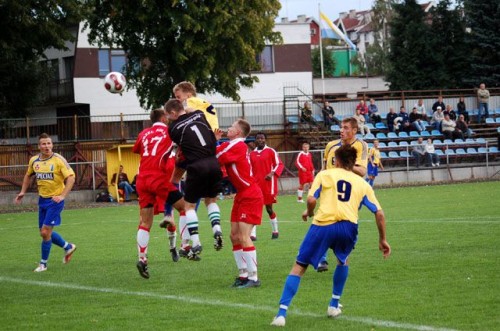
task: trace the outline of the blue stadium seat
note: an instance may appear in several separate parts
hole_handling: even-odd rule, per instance
[[[401,132],[399,132],[398,137],[401,138],[407,138],[409,137],[407,132],[403,131]]]
[[[325,119],[321,116],[323,115],[318,114],[314,114],[313,117],[316,122],[322,123],[324,120]]]
[[[469,147],[471,148],[467,148],[467,153],[470,154],[477,154],[477,150],[475,148]]]
[[[455,155],[455,151],[452,149],[446,149],[445,152],[446,155],[453,156]]]
[[[490,147],[489,150],[490,153],[493,153],[498,154],[499,152],[499,151],[498,147],[494,146],[495,147]]]
[[[488,151],[488,149],[484,147],[479,147],[478,149],[478,153],[483,154],[487,153]]]
[[[455,139],[454,143],[457,144],[463,144],[465,143],[463,139],[459,138]]]
[[[416,131],[410,131],[409,136],[412,137],[418,137],[421,135]]]
[[[379,142],[379,147],[383,148],[381,147],[387,147],[386,143],[384,142]]]
[[[333,131],[340,131],[340,126],[338,125],[331,125],[330,130]]]
[[[444,139],[443,144],[445,144],[449,145],[454,144],[453,140],[449,139]]]
[[[405,146],[403,147],[408,146],[409,146],[408,142],[406,141],[400,141],[399,144],[399,146]]]
[[[455,152],[456,154],[461,156],[463,155],[467,155],[467,151],[466,153],[465,149],[461,148],[459,148],[455,150]]]
[[[300,121],[298,116],[293,116],[293,115],[291,116],[287,116],[287,121],[290,123],[294,124],[298,124]]]
[[[389,157],[390,158],[396,159],[399,158],[399,154],[397,152],[393,151],[391,151],[391,153],[390,151],[388,155]]]
[[[431,135],[434,136],[442,136],[442,134],[439,130],[435,130],[435,129],[431,131]]]
[[[363,135],[361,134],[357,134],[355,135],[357,139],[363,139]]]
[[[422,120],[424,121],[421,121],[422,125],[425,125],[423,126],[427,127],[431,125],[426,121]]]
[[[476,143],[485,144],[486,142],[487,141],[483,138],[477,138],[476,141]]]
[[[396,142],[392,141],[391,141],[389,142],[388,143],[388,147],[398,147],[398,144]]]
[[[387,139],[387,137],[385,133],[381,132],[380,132],[376,134],[376,138],[379,139]]]
[[[393,139],[399,138],[398,137],[398,135],[397,134],[393,132],[389,132],[387,135],[388,138]]]
[[[423,137],[431,137],[431,134],[427,131],[421,131],[420,135]]]
[[[433,141],[434,145],[440,145],[444,143],[439,139],[434,139]]]
[[[486,124],[495,124],[495,119],[494,119],[490,117],[488,118],[486,118]]]
[[[383,159],[388,158],[387,154],[384,152],[380,152],[380,158]]]
[[[436,149],[435,152],[438,156],[443,156],[444,154],[444,152],[440,149]]]
[[[375,128],[372,123],[366,123],[365,126],[371,130],[374,130]]]
[[[380,129],[388,129],[386,125],[384,123],[380,122],[379,122],[375,124],[375,128]]]
[[[367,143],[368,148],[372,148],[373,147],[373,143]]]
[[[495,123],[500,123],[500,117],[496,117],[498,118],[495,118]]]
[[[418,143],[418,141],[411,141],[410,144],[412,146],[419,144]]]
[[[466,138],[465,143],[468,144],[474,144],[475,142],[476,141],[472,138]]]
[[[406,151],[401,151],[400,154],[401,157],[404,158],[409,158],[411,157],[409,153]]]
[[[498,127],[497,130],[498,133],[500,133],[500,127]]]
[[[373,134],[369,133],[368,135],[367,133],[364,137],[365,140],[374,140],[375,138],[375,136]]]

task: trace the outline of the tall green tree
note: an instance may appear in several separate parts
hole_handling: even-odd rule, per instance
[[[41,61],[44,57],[44,53],[48,48],[65,49],[65,42],[75,39],[68,28],[77,24],[80,20],[80,2],[71,0],[27,0],[23,1],[11,0],[2,0],[0,4],[0,31],[0,42],[2,49],[0,53],[0,118],[21,117],[26,115],[29,108],[37,104],[42,99],[49,73],[47,69]]]
[[[333,77],[336,68],[336,64],[333,52],[332,50],[323,45],[323,72],[325,78],[329,78]],[[320,49],[319,47],[312,50],[311,54],[312,60],[313,73],[313,77],[317,78],[321,78],[321,58]]]
[[[184,0],[159,1],[155,0],[131,1],[89,0],[85,2],[89,9],[87,17],[90,41],[105,45],[112,45],[125,51],[127,55],[127,64],[126,68],[129,86],[136,88],[142,105],[148,109],[162,104],[172,96],[172,89],[175,84],[184,80],[192,81],[201,93],[218,92],[225,96],[238,100],[238,92],[241,86],[250,87],[259,79],[252,73],[260,69],[255,57],[261,53],[267,43],[281,43],[281,34],[273,31],[274,21],[281,7],[278,0],[233,1],[199,0],[188,1]]]
[[[389,59],[391,64],[387,75],[387,79],[390,83],[390,90],[413,90],[434,88],[439,86],[439,78],[442,74],[443,70],[442,63],[439,57],[434,56],[440,51],[436,47],[435,37],[431,32],[431,27],[425,22],[426,18],[424,11],[418,3],[414,0],[405,0],[400,3],[394,4],[394,16],[390,24],[390,29],[391,33]]]
[[[483,82],[488,86],[500,86],[500,1],[496,0],[463,0],[464,6],[464,11],[467,22],[467,28],[466,43],[469,50],[470,69],[464,78],[465,82],[468,86],[477,86]]]

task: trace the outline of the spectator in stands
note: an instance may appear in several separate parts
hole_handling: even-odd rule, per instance
[[[443,110],[445,109],[445,105],[443,101],[443,97],[441,96],[439,96],[438,99],[439,100],[435,102],[432,107],[433,112],[436,112],[439,106]]]
[[[431,124],[435,130],[437,130],[441,131],[441,123],[444,118],[444,117],[441,106],[438,106],[435,112],[434,112],[431,120]]]
[[[422,121],[422,116],[420,112],[419,114],[417,107],[413,107],[411,114],[409,116],[411,127],[420,133],[420,132],[425,131],[426,128]]]
[[[310,103],[306,101],[304,104],[304,106],[301,110],[301,117],[302,121],[309,124],[310,126],[317,127],[317,124],[313,117],[312,111]]]
[[[413,106],[417,108],[419,114],[421,114],[422,118],[422,120],[428,121],[428,118],[425,105],[423,101],[423,99],[419,99],[417,103]]]
[[[354,117],[357,121],[358,123],[358,127],[359,131],[363,136],[371,133],[370,129],[365,125],[365,120],[366,118],[360,113],[360,109],[358,108],[356,108]]]
[[[118,184],[118,188],[123,190],[124,194],[124,197],[126,202],[130,201],[130,194],[134,192],[134,190],[130,183],[130,182],[127,175],[123,170],[124,169],[123,165],[119,165],[119,172],[112,175],[111,185],[115,185],[116,183]]]
[[[430,166],[432,165],[432,167],[438,166],[440,165],[439,156],[436,154],[432,139],[430,137],[425,145],[425,150],[427,157],[428,161],[427,165]]]
[[[460,96],[459,101],[457,104],[457,109],[458,115],[464,115],[465,122],[468,123],[470,122],[468,111],[466,109],[466,105],[463,96]]]
[[[426,152],[425,148],[425,144],[423,142],[423,138],[421,137],[419,137],[416,145],[414,145],[411,153],[414,158],[415,158],[416,162],[416,167],[419,168],[422,160],[423,161],[424,160]]]
[[[369,122],[369,118],[368,113],[369,113],[368,108],[366,104],[364,99],[361,99],[359,103],[356,107],[356,110],[359,110],[361,115],[364,116],[366,124],[367,123]]]
[[[444,115],[448,114],[449,115],[451,120],[456,121],[457,117],[456,112],[453,110],[451,105],[449,103],[447,106],[446,104],[446,108],[443,112]]]
[[[464,114],[460,114],[458,119],[456,122],[456,128],[460,130],[466,138],[470,138],[474,134],[472,130],[469,128],[466,120]]]
[[[389,112],[386,117],[387,125],[388,128],[390,132],[395,132],[394,123],[394,122],[398,116],[399,115],[395,112],[394,108],[390,107]]]
[[[335,113],[334,109],[330,105],[328,101],[325,101],[324,106],[322,109],[322,112],[324,120],[325,127],[328,129],[331,125],[335,124],[340,126],[340,121],[336,116],[335,118]]]
[[[404,106],[401,106],[400,108],[400,112],[398,115],[401,119],[399,127],[399,128],[400,133],[402,131],[409,133],[411,130],[411,128],[409,116]]]
[[[377,105],[376,106],[375,101],[372,97],[370,100],[370,104],[368,105],[368,109],[370,121],[374,123],[378,123],[382,121],[380,116],[379,113]]]
[[[456,122],[450,118],[450,114],[446,113],[442,122],[441,123],[442,128],[442,132],[446,140],[447,139],[458,139],[456,138],[464,139],[464,135],[463,135],[462,131],[457,128],[456,127]]]
[[[479,105],[478,110],[478,123],[481,123],[483,110],[484,110],[485,119],[489,117],[488,106],[489,108],[489,99],[490,95],[489,91],[485,88],[485,84],[481,83],[479,88],[477,92],[478,104]]]

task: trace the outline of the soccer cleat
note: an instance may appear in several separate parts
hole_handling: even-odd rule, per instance
[[[149,279],[150,277],[148,270],[148,268],[147,263],[140,260],[140,261],[137,262],[137,265],[136,265],[139,272],[140,276],[146,279]]]
[[[179,260],[179,253],[178,253],[176,248],[174,247],[175,248],[171,248],[170,251],[173,262],[178,262]]]
[[[279,233],[277,232],[272,232],[272,236],[271,239],[278,239],[279,237]]]
[[[223,243],[222,232],[218,231],[216,231],[214,235],[214,247],[217,252],[223,248]]]
[[[34,269],[33,272],[43,272],[47,270],[47,268],[46,264],[44,264],[40,263],[37,268]]]
[[[73,254],[76,250],[77,248],[75,244],[70,244],[73,246],[70,249],[66,250],[65,255],[63,258],[63,263],[65,264],[69,263],[71,259]]]
[[[201,253],[202,249],[202,247],[201,246],[197,246],[192,248],[189,246],[187,246],[179,250],[179,253],[180,257],[186,258],[189,260],[196,261],[200,261],[201,259],[202,258],[198,255]]]
[[[233,287],[238,287],[247,283],[248,282],[248,278],[244,277],[237,277],[235,280],[235,281],[232,286]]]
[[[248,281],[243,284],[239,286],[236,287],[239,288],[243,288],[260,287],[261,285],[261,284],[260,280],[252,280],[248,279]]]
[[[286,320],[284,316],[275,316],[273,320],[270,325],[272,326],[283,327],[285,326],[286,322]]]
[[[328,271],[328,264],[325,260],[324,262],[320,262],[317,269],[317,272],[324,272]]]
[[[255,236],[250,236],[250,238],[252,241],[253,242],[257,241],[257,237]]]
[[[304,200],[302,199],[298,199],[297,202],[300,203],[304,203]]]
[[[330,317],[334,318],[340,316],[342,312],[340,308],[329,306],[328,309],[327,313],[328,317]]]

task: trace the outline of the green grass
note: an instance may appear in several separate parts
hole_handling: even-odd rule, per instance
[[[39,259],[40,240],[37,229],[37,213],[0,214],[0,239],[3,255],[0,271],[0,323],[2,330],[23,330],[39,328],[46,330],[131,330],[135,329],[204,330],[271,330],[269,324],[276,312],[284,281],[293,263],[299,246],[308,226],[299,219],[304,205],[296,204],[294,196],[281,196],[275,208],[280,222],[280,239],[272,240],[267,214],[258,230],[257,249],[262,287],[242,290],[229,288],[237,274],[228,237],[228,217],[232,200],[221,201],[226,246],[220,253],[212,249],[211,232],[204,207],[200,208],[201,237],[205,247],[200,263],[183,260],[173,264],[168,253],[168,240],[156,223],[151,233],[149,256],[151,278],[147,281],[139,277],[135,265],[137,258],[135,239],[138,221],[138,207],[133,205],[64,211],[63,224],[58,230],[65,239],[76,242],[78,248],[71,263],[63,266],[61,249],[53,246],[48,271],[40,274],[31,272]],[[364,209],[360,215],[360,230],[358,243],[351,257],[350,273],[342,299],[344,315],[333,321],[325,316],[331,292],[332,268],[325,274],[309,269],[290,308],[286,329],[291,330],[395,330],[500,330],[500,248],[500,182],[483,183],[413,187],[377,190],[377,194],[386,214],[388,239],[394,254],[386,261],[378,250],[377,230],[371,214]]]

